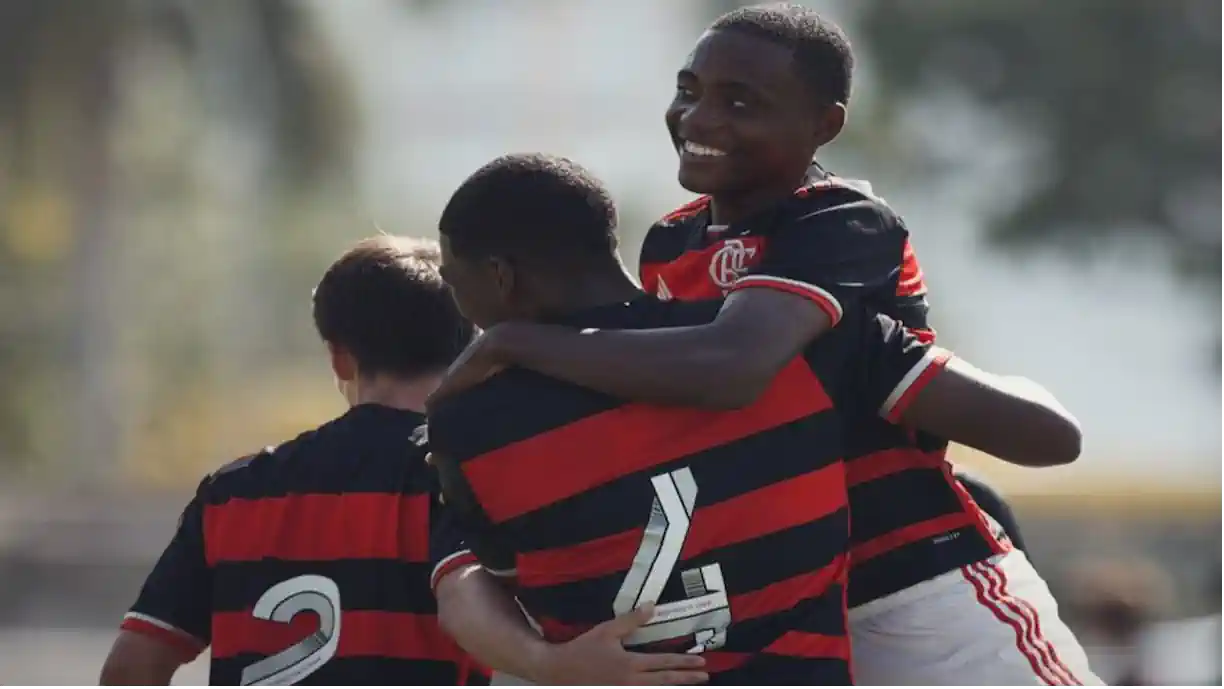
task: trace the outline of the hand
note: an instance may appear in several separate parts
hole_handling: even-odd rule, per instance
[[[545,646],[534,678],[540,684],[557,685],[693,685],[708,682],[708,674],[702,670],[706,661],[698,655],[667,653],[639,653],[626,650],[623,644],[625,638],[650,620],[653,614],[653,606],[645,606],[599,625],[567,643]]]
[[[503,362],[499,361],[498,346],[499,325],[492,328],[484,331],[459,355],[449,368],[440,386],[427,400],[427,409],[437,402],[476,385],[505,368]]]

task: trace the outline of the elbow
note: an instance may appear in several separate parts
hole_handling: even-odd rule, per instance
[[[1056,423],[1053,423],[1046,437],[1049,443],[1046,466],[1059,466],[1068,465],[1074,462],[1081,456],[1083,439],[1082,431],[1077,420],[1069,415],[1060,415]]]

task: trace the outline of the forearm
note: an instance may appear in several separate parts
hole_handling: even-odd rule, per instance
[[[771,361],[754,358],[737,338],[725,336],[710,325],[644,330],[609,330],[581,333],[572,329],[549,326],[517,327],[499,348],[507,362],[623,399],[659,404],[713,408],[734,408],[751,404],[772,378]]]
[[[549,646],[529,624],[512,596],[493,576],[479,566],[471,566],[450,574],[437,585],[438,612],[440,624],[460,646],[482,663],[494,669],[519,677],[535,681],[541,664]]]

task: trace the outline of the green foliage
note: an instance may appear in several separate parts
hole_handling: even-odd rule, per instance
[[[858,0],[852,4],[859,12],[854,34],[875,68],[876,85],[894,116],[921,101],[955,92],[986,113],[1019,126],[1038,147],[1036,183],[1017,205],[989,227],[990,238],[1006,248],[1060,247],[1086,249],[1099,242],[1146,236],[1167,249],[1177,274],[1215,290],[1220,278],[1220,38],[1221,4],[1218,0],[1077,0],[1073,2],[985,2],[978,0]]]

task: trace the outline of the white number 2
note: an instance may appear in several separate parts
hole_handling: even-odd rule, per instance
[[[258,619],[288,624],[297,614],[307,611],[316,613],[319,617],[319,629],[301,641],[280,652],[252,664],[243,669],[241,680],[243,686],[280,686],[291,685],[311,675],[334,656],[337,650],[341,628],[340,594],[336,583],[328,578],[316,575],[303,575],[282,582],[271,587],[259,598],[251,614]]]
[[[639,548],[614,602],[614,613],[620,615],[646,604],[656,604],[667,582],[673,574],[689,531],[698,488],[688,467],[652,477],[655,495],[649,519]],[[628,645],[639,645],[694,635],[697,644],[687,652],[698,653],[722,647],[726,641],[726,631],[731,623],[731,612],[720,565],[716,563],[681,571],[680,576],[686,595],[684,599],[656,606],[652,619],[625,640]]]

